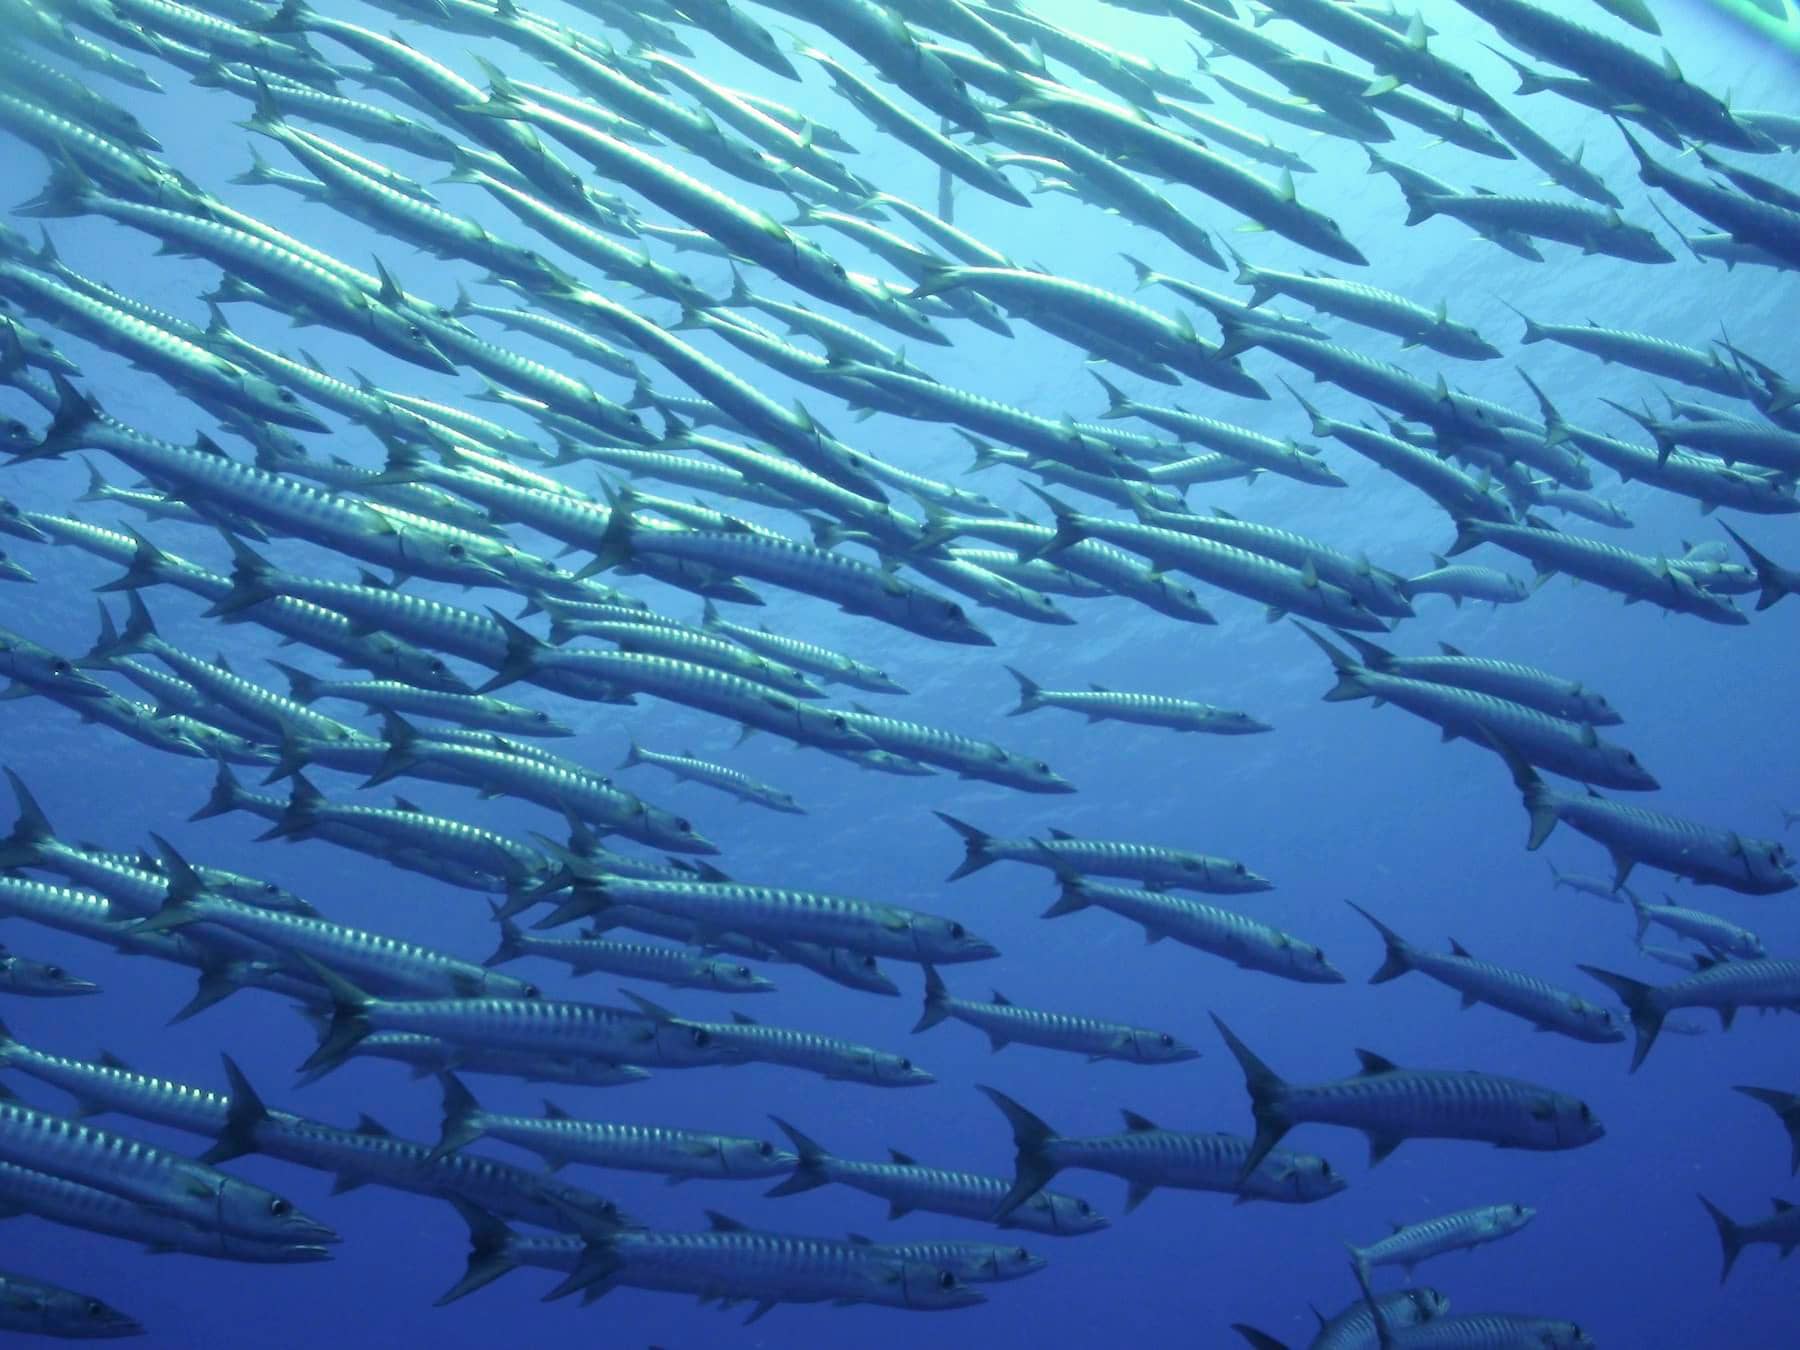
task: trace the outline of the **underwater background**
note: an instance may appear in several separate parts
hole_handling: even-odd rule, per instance
[[[938,1082],[892,1093],[760,1065],[675,1072],[614,1090],[470,1079],[484,1107],[535,1115],[545,1096],[577,1115],[771,1137],[775,1112],[845,1157],[880,1158],[890,1146],[937,1165],[1010,1176],[1012,1140],[976,1083],[999,1086],[1067,1134],[1108,1133],[1125,1107],[1175,1129],[1249,1131],[1243,1077],[1207,1022],[1215,1011],[1291,1081],[1347,1075],[1361,1046],[1403,1063],[1511,1074],[1583,1096],[1608,1127],[1597,1146],[1547,1155],[1417,1140],[1372,1171],[1353,1133],[1302,1126],[1288,1146],[1325,1154],[1352,1184],[1317,1206],[1233,1205],[1227,1196],[1164,1189],[1124,1216],[1122,1182],[1083,1172],[1056,1181],[1113,1218],[1106,1232],[1063,1240],[1021,1235],[1051,1268],[952,1315],[785,1305],[752,1326],[683,1298],[622,1288],[591,1307],[538,1301],[555,1276],[525,1269],[442,1311],[430,1303],[462,1273],[467,1233],[444,1203],[369,1186],[327,1199],[331,1178],[252,1156],[227,1168],[276,1189],[345,1235],[331,1262],[283,1269],[158,1256],[25,1217],[0,1224],[5,1266],[92,1292],[143,1321],[154,1347],[635,1345],[805,1347],[1229,1346],[1240,1321],[1297,1345],[1356,1294],[1342,1246],[1454,1208],[1519,1200],[1539,1214],[1516,1238],[1421,1270],[1464,1311],[1499,1309],[1575,1319],[1601,1345],[1645,1350],[1800,1343],[1793,1270],[1753,1247],[1721,1289],[1718,1244],[1696,1191],[1743,1218],[1794,1191],[1778,1122],[1732,1084],[1800,1088],[1792,1020],[1744,1013],[1731,1033],[1665,1037],[1641,1072],[1627,1076],[1629,1049],[1549,1036],[1419,977],[1368,987],[1382,947],[1349,898],[1425,948],[1454,938],[1475,954],[1612,1002],[1573,968],[1583,961],[1658,981],[1674,974],[1637,956],[1629,908],[1553,886],[1549,868],[1606,875],[1605,851],[1565,827],[1531,854],[1517,792],[1496,756],[1389,707],[1321,702],[1333,679],[1314,647],[1249,601],[1200,587],[1217,627],[1181,625],[1116,599],[1068,602],[1076,627],[1038,627],[983,610],[996,649],[948,648],[769,587],[767,609],[730,612],[880,664],[911,692],[879,709],[998,742],[1052,764],[1079,793],[1039,798],[951,776],[895,779],[788,746],[656,699],[623,709],[511,690],[580,729],[548,747],[609,773],[636,741],[726,762],[794,794],[809,814],[777,816],[638,768],[619,781],[694,820],[733,877],[883,899],[964,919],[1004,955],[945,973],[953,991],[1158,1027],[1201,1047],[1198,1061],[1146,1068],[1015,1046],[995,1056],[974,1030],[950,1024],[915,1037],[919,972],[890,964],[901,998],[868,998],[777,966],[778,992],[753,998],[641,988],[684,1015],[721,1019],[733,1008],[912,1055]],[[1369,256],[1366,278],[1477,327],[1508,359],[1458,364],[1320,314],[1333,339],[1528,411],[1523,366],[1571,420],[1633,439],[1637,428],[1603,403],[1656,400],[1652,378],[1548,343],[1519,347],[1516,315],[1642,331],[1701,347],[1719,335],[1791,371],[1800,295],[1788,272],[1696,262],[1653,216],[1624,143],[1606,119],[1540,94],[1507,105],[1598,174],[1680,257],[1655,268],[1548,244],[1542,265],[1512,258],[1446,218],[1407,228],[1399,192],[1348,141],[1312,139],[1221,97],[1212,112],[1268,134],[1310,160],[1298,189]],[[1644,805],[1752,834],[1780,837],[1783,806],[1800,806],[1795,605],[1720,628],[1554,578],[1517,605],[1424,598],[1383,646],[1423,654],[1440,642],[1584,680],[1624,714],[1623,739],[1664,784]],[[211,763],[155,754],[36,698],[0,711],[0,759],[30,784],[63,838],[135,849],[157,830],[192,858],[280,881],[335,919],[481,959],[495,942],[483,899],[321,844],[253,843],[261,823],[237,815],[184,824],[210,790]],[[69,1055],[107,1048],[138,1069],[222,1089],[221,1050],[236,1058],[269,1103],[348,1127],[364,1112],[408,1138],[437,1138],[438,1089],[391,1064],[357,1060],[304,1090],[289,1087],[315,1033],[281,998],[250,990],[185,1024],[163,1025],[189,994],[190,974],[9,921],[0,940],[102,983],[98,998],[0,1006],[21,1041]],[[1268,893],[1220,900],[1318,943],[1350,981],[1312,988],[1241,970],[1096,910],[1045,922],[1051,875],[1008,863],[947,884],[963,850],[933,808],[1005,837],[1061,830],[1237,857],[1275,882]],[[201,186],[350,262],[378,253],[409,289],[447,305],[479,270],[416,254],[325,207],[228,181],[249,165],[242,101],[144,59],[168,88],[160,97],[109,86]],[[1186,499],[1309,535],[1407,575],[1427,570],[1453,534],[1437,507],[1362,459],[1323,445],[1348,487],[1330,491],[1272,477],[1191,487]],[[837,1187],[767,1200],[756,1183],[686,1183],[576,1168],[565,1174],[660,1228],[701,1228],[706,1208],[780,1230],[902,1238],[994,1236],[990,1228],[920,1212],[890,1224],[879,1200]],[[1036,195],[1029,211],[963,191],[955,223],[1023,262],[1130,293],[1128,253],[1204,285],[1230,287],[1155,235],[1059,193]],[[1106,403],[1076,351],[1023,324],[1007,340],[959,322],[953,348],[907,348],[925,370],[1036,413],[1092,418]],[[1663,39],[1690,80],[1746,106],[1800,114],[1800,57],[1716,5],[1661,0]],[[862,422],[702,332],[695,344],[871,453],[1045,518],[1011,469],[964,478],[969,449],[951,428],[881,416]],[[851,135],[857,173],[917,202],[935,201],[937,170],[859,121],[814,69],[794,86],[690,29],[697,67],[721,82],[778,96]],[[65,262],[198,324],[216,272],[99,218],[47,222]],[[1008,721],[1016,689],[1002,662],[1060,690],[1096,683],[1241,708],[1275,730],[1247,738],[1180,735],[1049,710]],[[117,571],[83,552],[7,541],[38,583],[0,587],[0,625],[73,656],[96,636],[95,588]],[[1282,373],[1329,414],[1357,421],[1368,406],[1254,351],[1244,363],[1275,390],[1263,404],[1101,369],[1124,390],[1308,442],[1305,416],[1273,382]],[[208,418],[104,349],[58,334],[106,411],[167,441],[187,442]],[[272,313],[238,305],[231,321],[250,338],[445,401],[475,393],[474,381],[429,375],[321,328],[290,333]],[[1597,490],[1636,522],[1629,535],[1570,525],[1652,555],[1724,536],[1690,501],[1602,473]],[[145,594],[164,637],[274,684],[272,635],[203,618],[196,597],[162,587]],[[1181,25],[1084,0],[1041,0],[1038,14],[1183,73],[1193,68]],[[1800,951],[1800,914],[1790,897],[1748,898],[1639,871],[1631,883],[1648,900],[1668,891],[1759,931],[1772,955]],[[1542,175],[1525,162],[1477,160],[1401,124],[1385,153],[1461,184],[1531,192]],[[406,38],[474,79],[473,46],[521,77],[544,75],[521,53],[341,0],[317,8]],[[425,808],[521,836],[560,824],[529,804],[414,780],[401,790]],[[1480,43],[1493,34],[1452,3],[1423,0],[1440,49],[1499,94],[1514,78]],[[0,493],[27,510],[64,511],[87,481],[75,458],[10,469]],[[1175,187],[1169,193],[1257,264],[1298,269],[1313,262],[1274,234],[1234,234],[1231,213]],[[556,996],[615,1001],[617,981],[531,961],[512,966]],[[229,555],[212,529],[154,521],[145,531],[163,546],[223,571]],[[17,202],[41,187],[43,157],[0,136],[0,198]],[[356,564],[290,539],[263,550],[280,565],[352,579]],[[479,190],[446,185],[441,201],[509,238],[524,232]],[[1788,518],[1725,516],[1776,559],[1800,555]],[[642,578],[612,579],[671,615],[697,617],[700,601]],[[308,444],[374,467],[382,451],[365,432],[347,428]],[[723,261],[691,253],[678,260],[709,292],[730,287]],[[1755,170],[1800,189],[1792,153],[1755,159]],[[506,597],[424,584],[423,593],[516,611]],[[119,1130],[190,1152],[192,1139],[118,1119]],[[729,190],[786,220],[784,200],[736,182]],[[381,147],[370,153],[428,180],[438,167]],[[1526,564],[1486,548],[1468,558],[1530,578]],[[835,236],[823,242],[845,263],[885,271]],[[623,401],[627,382],[590,368],[594,388]],[[96,502],[77,515],[136,523],[123,507]],[[545,14],[593,28],[578,10],[541,0]],[[509,335],[508,343],[558,365],[562,354]],[[531,432],[518,413],[482,403],[482,413]],[[1282,38],[1309,52],[1322,44],[1286,24]],[[316,771],[334,797],[353,780]]]

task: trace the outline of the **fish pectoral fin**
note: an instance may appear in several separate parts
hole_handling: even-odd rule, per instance
[[[1404,1140],[1404,1136],[1378,1133],[1374,1131],[1367,1131],[1370,1167],[1376,1166],[1391,1154]]]

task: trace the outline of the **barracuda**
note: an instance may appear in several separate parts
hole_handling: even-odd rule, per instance
[[[628,992],[628,997],[662,1026],[697,1029],[740,1062],[774,1064],[820,1074],[827,1079],[887,1088],[925,1086],[935,1081],[931,1074],[915,1066],[913,1060],[841,1038],[788,1028],[762,1025],[741,1012],[734,1012],[731,1023],[704,1023],[683,1019],[641,997]]]
[[[1007,1193],[1008,1183],[1001,1178],[925,1167],[904,1153],[890,1149],[891,1162],[864,1162],[837,1157],[781,1118],[772,1117],[794,1145],[799,1157],[792,1177],[766,1192],[771,1196],[786,1196],[832,1184],[844,1185],[888,1201],[890,1221],[916,1211],[940,1213],[1053,1236],[1072,1236],[1101,1231],[1109,1222],[1083,1200],[1040,1187],[1003,1216],[995,1217],[999,1202]]]
[[[1229,960],[1240,967],[1304,983],[1335,984],[1344,982],[1344,976],[1327,960],[1322,950],[1270,925],[1227,910],[1157,892],[1101,884],[1074,877],[1059,869],[1062,892],[1042,917],[1057,918],[1091,907],[1103,908],[1143,926],[1147,943],[1155,943],[1167,938]]]
[[[1369,1138],[1371,1165],[1377,1164],[1408,1138],[1462,1139],[1492,1143],[1498,1147],[1550,1151],[1579,1148],[1602,1138],[1606,1131],[1584,1101],[1525,1081],[1478,1072],[1403,1068],[1369,1051],[1357,1051],[1363,1070],[1355,1077],[1316,1085],[1287,1084],[1257,1058],[1215,1015],[1214,1020],[1244,1072],[1257,1126],[1256,1140],[1245,1163],[1248,1175],[1291,1128],[1304,1122],[1338,1124],[1363,1131]]]
[[[693,951],[650,944],[621,942],[595,937],[572,939],[546,938],[524,932],[510,920],[502,917],[499,947],[483,964],[491,967],[529,956],[566,963],[572,976],[579,977],[599,972],[653,981],[669,986],[738,994],[773,991],[775,984],[738,962]]]
[[[1015,1042],[1087,1055],[1089,1062],[1111,1059],[1148,1064],[1176,1063],[1198,1057],[1199,1052],[1167,1033],[1091,1018],[1019,1007],[996,991],[990,1003],[953,998],[933,965],[925,964],[924,1012],[913,1029],[916,1034],[949,1019],[960,1020],[986,1033],[995,1052]]]
[[[1354,902],[1347,902],[1375,928],[1385,944],[1386,958],[1370,979],[1371,984],[1387,982],[1415,969],[1459,993],[1464,1010],[1480,1002],[1525,1019],[1542,1031],[1553,1031],[1588,1043],[1610,1043],[1623,1040],[1624,1032],[1609,1012],[1565,989],[1517,971],[1478,960],[1453,939],[1451,955],[1427,952],[1415,947]]]
[[[796,1158],[764,1140],[672,1128],[610,1123],[578,1119],[548,1102],[542,1119],[486,1112],[453,1074],[439,1077],[443,1093],[443,1126],[437,1154],[453,1152],[484,1137],[508,1143],[539,1155],[553,1170],[572,1164],[660,1174],[672,1183],[689,1179],[746,1180],[766,1179],[791,1170]]]
[[[1645,792],[1661,786],[1631,751],[1600,738],[1591,725],[1553,716],[1526,705],[1466,688],[1406,678],[1367,667],[1305,626],[1296,625],[1331,661],[1338,683],[1324,697],[1326,702],[1366,698],[1395,705],[1441,728],[1444,741],[1463,738],[1479,742],[1485,737],[1499,736],[1527,762],[1587,783]]]
[[[592,912],[605,921],[614,906],[650,909],[685,922],[698,937],[731,931],[769,942],[793,941],[814,942],[904,961],[949,963],[989,959],[998,951],[954,920],[898,906],[818,892],[710,881],[661,881],[609,875],[564,850],[561,855],[576,892],[573,898],[550,922],[563,922]]]
[[[1353,1263],[1366,1274],[1371,1268],[1381,1265],[1399,1265],[1410,1279],[1419,1263],[1447,1252],[1467,1250],[1506,1238],[1528,1225],[1538,1212],[1530,1206],[1515,1203],[1477,1207],[1446,1214],[1419,1223],[1395,1226],[1390,1236],[1365,1246],[1349,1248]]]
[[[1084,839],[1052,827],[1045,838],[997,838],[942,812],[933,812],[959,835],[965,845],[965,858],[947,879],[953,881],[1001,860],[1037,865],[1055,871],[1123,877],[1143,882],[1150,890],[1181,889],[1215,893],[1245,893],[1270,889],[1270,883],[1235,860],[1151,845]]]
[[[1289,1203],[1311,1203],[1330,1198],[1349,1184],[1324,1158],[1282,1150],[1271,1151],[1247,1169],[1244,1165],[1253,1141],[1225,1134],[1199,1134],[1166,1130],[1133,1111],[1123,1111],[1126,1131],[1112,1136],[1065,1137],[1009,1096],[985,1085],[981,1090],[995,1103],[1010,1124],[1016,1148],[1015,1181],[993,1215],[1004,1222],[1063,1169],[1084,1169],[1116,1175],[1127,1182],[1126,1212],[1133,1211],[1158,1187],[1213,1191],[1235,1195],[1238,1204],[1260,1199]]]
[[[1249,734],[1273,729],[1244,713],[1190,700],[1158,695],[1118,692],[1094,683],[1085,691],[1048,690],[1012,667],[1006,667],[1019,686],[1019,705],[1007,713],[1010,717],[1050,706],[1082,713],[1089,724],[1105,720],[1130,722],[1176,730],[1228,735]]]
[[[681,780],[704,784],[725,792],[741,801],[764,806],[772,810],[789,814],[806,814],[790,794],[726,766],[695,758],[690,753],[668,754],[645,750],[632,740],[625,760],[619,766],[621,770],[638,765],[652,765],[666,770]]]

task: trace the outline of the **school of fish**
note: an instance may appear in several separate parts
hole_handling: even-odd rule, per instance
[[[671,780],[799,816],[807,798],[658,736],[656,701],[904,779],[944,775],[1051,798],[1080,786],[1025,750],[908,717],[908,689],[874,661],[744,617],[776,592],[812,598],[931,651],[1004,647],[1016,623],[1101,628],[1128,606],[1189,626],[1245,600],[1292,626],[1328,700],[1392,705],[1473,746],[1519,790],[1534,850],[1561,825],[1601,846],[1612,870],[1553,882],[1628,906],[1642,952],[1679,970],[1660,984],[1586,962],[1589,984],[1420,945],[1353,901],[1384,952],[1372,983],[1416,973],[1542,1030],[1645,1059],[1682,1009],[1800,1011],[1800,963],[1701,905],[1639,895],[1651,874],[1758,898],[1800,885],[1781,841],[1640,805],[1662,780],[1618,738],[1624,719],[1600,691],[1549,670],[1413,637],[1426,595],[1512,605],[1559,575],[1671,615],[1740,626],[1800,589],[1800,548],[1778,517],[1800,514],[1800,381],[1723,333],[1703,345],[1520,308],[1518,341],[1456,321],[1442,302],[1360,279],[1373,249],[1295,191],[1313,164],[1233,115],[1309,137],[1307,155],[1366,158],[1396,233],[1439,216],[1521,260],[1605,253],[1652,274],[1717,261],[1784,279],[1800,267],[1800,194],[1749,166],[1800,151],[1800,110],[1746,111],[1683,77],[1645,0],[1454,0],[1519,88],[1498,92],[1440,53],[1424,16],[1356,0],[1096,0],[1154,18],[1199,58],[1187,76],[1000,0],[579,0],[551,15],[508,0],[93,0],[0,0],[0,140],[19,198],[0,232],[0,430],[12,483],[78,471],[88,488],[58,511],[0,502],[0,663],[12,716],[58,704],[90,731],[210,764],[214,786],[150,840],[104,838],[104,820],[66,820],[9,767],[17,823],[0,845],[0,913],[194,971],[186,1018],[252,990],[296,1004],[318,1031],[303,1082],[372,1056],[436,1080],[444,1126],[436,1142],[323,1122],[272,1103],[229,1057],[214,1088],[0,1033],[0,1207],[149,1248],[249,1263],[326,1261],[340,1233],[227,1165],[246,1153],[447,1202],[471,1249],[447,1302],[525,1266],[586,1301],[618,1288],[685,1293],[761,1316],[787,1302],[965,1309],[1047,1263],[1012,1239],[1089,1235],[1110,1220],[1054,1183],[1071,1170],[1122,1178],[1127,1214],[1159,1187],[1306,1206],[1372,1181],[1286,1145],[1307,1124],[1361,1131],[1372,1163],[1421,1137],[1544,1151],[1595,1146],[1607,1129],[1569,1086],[1395,1061],[1344,1043],[1344,1078],[1290,1082],[1236,1016],[1205,1047],[1082,1009],[973,997],[961,967],[1003,955],[959,916],[958,887],[925,908],[736,872],[702,825],[655,802]],[[841,1155],[782,1116],[762,1140],[569,1110],[492,1113],[466,1080],[495,1075],[589,1089],[752,1061],[883,1089],[935,1082],[910,1056],[811,1028],[699,1015],[694,999],[819,978],[845,999],[924,988],[916,1030],[1145,1065],[1176,1065],[1222,1045],[1242,1070],[1248,1110],[1201,1133],[1126,1113],[1118,1133],[1069,1134],[996,1086],[974,1107],[1017,1151],[1012,1177]],[[1046,801],[1043,827],[1011,839],[939,810],[964,877],[1003,862],[1049,875],[1049,919],[1095,910],[1264,977],[1329,986],[1350,978],[1315,943],[1256,918],[1253,897],[1277,884],[1237,858],[1063,831]],[[1372,1272],[1509,1238],[1538,1211],[1502,1196],[1361,1243],[1314,1347],[1590,1347],[1576,1309],[1481,1312],[1422,1286],[1375,1292]],[[179,821],[250,815],[270,840],[323,842],[493,909],[494,955],[446,952],[343,922],[340,904],[190,858]],[[1189,506],[1191,487],[1276,475],[1319,494],[1345,487],[1333,455],[1439,507],[1455,543],[1413,577],[1282,525]],[[1002,1233],[903,1243],[759,1230],[709,1208],[706,1229],[624,1211],[604,1194],[606,1168],[793,1194],[831,1185]],[[1281,734],[1248,710],[1095,684],[1052,689],[997,650],[1016,708],[1220,737]],[[219,279],[180,314],[65,263],[56,241],[73,219],[143,236]],[[1092,371],[1065,408],[1008,406],[952,355],[966,323],[1003,338],[1030,327]],[[219,197],[162,154],[156,95],[178,78],[254,135],[239,193]],[[1529,368],[1544,342],[1665,382],[1666,412],[1614,403],[1631,436],[1572,424]],[[1104,214],[1139,283],[1130,295],[1034,265],[1025,212],[1050,193]],[[849,417],[966,441],[1036,504],[1028,514],[859,447]],[[1671,557],[1605,541],[1633,521],[1600,491],[1613,476],[1732,514],[1723,539]],[[145,1331],[98,1296],[0,1273],[0,1329],[82,1339]],[[1623,141],[1659,220],[1629,219],[1612,187],[1526,120],[1542,94],[1581,106],[1593,138]],[[74,552],[109,566],[91,651],[56,651],[35,638],[27,583],[54,584]],[[85,377],[59,337],[116,354],[208,423],[195,442],[113,410],[142,400]],[[409,778],[541,807],[529,838],[365,790]],[[174,590],[265,649],[273,674],[198,656],[191,626],[158,631]],[[25,926],[0,951],[0,996],[96,996],[98,983],[33,957]],[[1739,1220],[1704,1197],[1729,1273],[1747,1245],[1800,1246],[1800,1208]],[[873,137],[937,175],[937,201],[921,204],[860,175],[855,142]],[[277,226],[295,195],[369,236],[354,262]],[[597,1004],[512,972],[524,961],[668,988]],[[332,331],[334,363],[255,341],[247,309]],[[622,764],[545,748],[636,706]],[[1513,404],[1462,392],[1458,364],[1518,358]],[[953,219],[968,193],[1016,213],[1021,243],[978,237]],[[1478,164],[1515,159],[1544,172],[1544,195],[1486,192]],[[1737,1089],[1775,1112],[1800,1156],[1799,1083]],[[1439,179],[1389,150],[1401,128],[1446,143]],[[770,78],[752,91],[706,73],[719,43]],[[1371,410],[1346,422],[1296,388],[1303,374]],[[802,114],[771,95],[806,78],[835,116]],[[443,260],[430,282],[389,269],[399,244]],[[190,1134],[187,1153],[133,1139],[132,1119]],[[387,389],[356,370],[358,350],[417,384]],[[396,21],[465,53],[448,64],[392,30]],[[547,1172],[468,1148],[484,1139],[536,1154]],[[930,835],[928,782],[895,811]],[[479,198],[515,223],[504,235],[460,209]]]

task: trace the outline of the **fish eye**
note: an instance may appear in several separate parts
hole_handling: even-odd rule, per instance
[[[1512,1209],[1515,1216],[1523,1216],[1524,1208],[1520,1203],[1513,1203]]]
[[[428,669],[434,674],[441,674],[446,673],[447,668],[444,662],[434,658],[429,664]]]
[[[1321,1160],[1321,1177],[1331,1178],[1334,1174],[1332,1167],[1328,1160]]]
[[[270,1202],[268,1210],[271,1215],[277,1217],[284,1217],[292,1211],[292,1205],[286,1200],[276,1196]]]
[[[774,1150],[772,1144],[767,1141],[760,1141],[757,1147],[757,1151],[760,1156],[769,1157],[773,1155]]]
[[[738,965],[733,968],[735,972],[738,976],[748,978],[752,973],[749,967],[742,965]]]
[[[101,1317],[107,1312],[105,1305],[98,1300],[89,1298],[85,1303],[85,1310],[90,1317]]]
[[[863,969],[872,971],[876,969],[876,962],[874,957],[865,954],[860,959],[859,963]]]
[[[697,1028],[692,1033],[692,1043],[699,1048],[706,1048],[711,1045],[713,1039],[710,1033],[702,1029]]]
[[[534,714],[533,721],[541,724],[549,722],[549,716],[546,712],[540,711]]]
[[[1247,866],[1241,862],[1234,863],[1233,871],[1239,875],[1243,875],[1247,873]]]
[[[459,543],[454,543],[448,546],[447,552],[453,557],[461,558],[465,556],[467,551],[464,545]]]
[[[684,833],[690,833],[693,829],[691,822],[685,818],[677,818],[675,822],[676,829]]]
[[[424,335],[422,330],[416,325],[408,325],[406,332],[407,337],[411,340],[417,342],[423,341]]]
[[[541,997],[542,992],[539,986],[532,984],[527,984],[523,991],[523,997],[530,999],[536,999]]]
[[[1076,1205],[1078,1213],[1085,1216],[1093,1213],[1090,1203],[1083,1200],[1077,1200]]]
[[[841,715],[833,715],[832,719],[832,723],[835,728],[840,730],[847,729],[848,725],[847,720]]]
[[[51,671],[58,676],[73,674],[73,667],[65,660],[59,659],[51,664]]]
[[[1588,1121],[1592,1119],[1592,1111],[1586,1103],[1581,1103],[1579,1108],[1580,1116],[1583,1121]]]
[[[59,966],[53,965],[46,968],[46,973],[51,979],[60,980],[64,978],[66,974],[65,969]]]
[[[1174,1038],[1169,1033],[1160,1033],[1159,1040],[1162,1045],[1166,1047],[1172,1047],[1174,1044]]]
[[[899,1067],[904,1071],[911,1071],[914,1067],[913,1062],[908,1058],[902,1057],[899,1062]]]
[[[940,1288],[947,1291],[953,1289],[956,1284],[955,1276],[950,1272],[946,1270],[941,1272],[938,1278],[938,1283]]]

